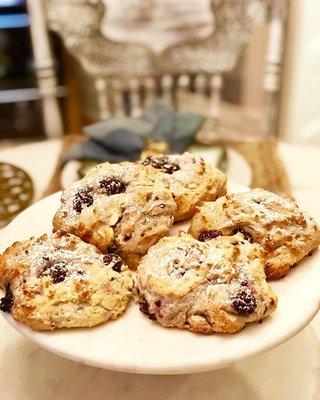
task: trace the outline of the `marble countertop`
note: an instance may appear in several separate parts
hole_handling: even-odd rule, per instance
[[[153,398],[161,400],[214,399],[276,400],[280,399],[315,400],[320,398],[320,312],[311,323],[297,335],[282,345],[263,354],[224,369],[197,374],[169,376],[136,375],[107,371],[79,364],[59,357],[31,343],[13,329],[4,319],[0,317],[0,400],[34,400],[38,399],[55,400],[89,399],[146,400]],[[294,195],[300,204],[315,217],[320,216],[320,176],[320,160],[318,148],[284,144],[280,144],[280,151],[290,175]],[[44,153],[41,144],[35,145],[22,155],[19,148],[9,149],[0,151],[0,160],[13,163],[27,170],[36,183],[36,196],[38,197],[45,187],[53,170],[60,146],[59,141],[53,141]]]

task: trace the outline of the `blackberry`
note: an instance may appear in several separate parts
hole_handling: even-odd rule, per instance
[[[77,192],[74,199],[73,203],[73,207],[74,209],[77,213],[81,213],[83,206],[87,206],[88,207],[92,205],[93,201],[92,188],[88,188],[86,189],[82,189]]]
[[[172,174],[180,169],[180,167],[176,164],[169,161],[168,157],[163,157],[153,158],[149,156],[141,163],[144,165],[151,165],[153,168],[160,169],[165,173],[170,174]]]
[[[157,300],[156,302],[155,300],[155,305],[158,307],[162,306],[161,305],[161,300]]]
[[[68,273],[68,269],[64,263],[56,263],[58,264],[53,264],[53,265],[46,268],[42,272],[39,276],[39,277],[48,276],[52,279],[53,284],[55,284],[60,283],[64,281]]]
[[[222,232],[218,230],[207,230],[209,231],[204,231],[199,234],[198,239],[198,240],[202,242],[213,239],[222,235]]]
[[[106,253],[103,257],[103,262],[107,265],[111,263],[112,262],[114,262],[114,264],[112,268],[114,271],[120,273],[121,271],[122,262],[121,258],[117,254],[111,253]]]
[[[127,188],[127,184],[120,180],[116,178],[112,178],[108,179],[104,179],[99,182],[100,186],[100,188],[105,190],[107,195],[109,196],[125,192],[126,188]]]
[[[9,285],[6,286],[5,297],[4,296],[1,300],[0,298],[0,311],[10,313],[12,309],[14,301],[13,295],[12,293]]]
[[[256,300],[251,291],[247,289],[241,289],[232,299],[232,305],[237,314],[241,316],[247,316],[253,313],[255,310],[257,306]]]
[[[155,320],[156,318],[156,316],[155,315],[150,313],[149,310],[149,305],[145,298],[144,297],[140,299],[140,307],[139,307],[141,312],[142,312],[146,315],[147,315],[150,320]]]

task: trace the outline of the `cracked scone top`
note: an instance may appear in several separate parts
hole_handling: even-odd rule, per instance
[[[133,284],[130,270],[122,262],[119,256],[112,253],[103,255],[93,246],[85,243],[75,236],[60,231],[50,235],[44,235],[37,239],[32,238],[23,242],[16,242],[4,252],[0,259],[0,286],[6,290],[6,295],[0,302],[0,311],[11,312],[16,320],[23,322],[35,330],[52,330],[57,328],[90,327],[116,318],[125,311],[131,297]]]
[[[133,267],[138,263],[141,256],[146,253],[147,249],[169,232],[173,222],[173,218],[176,207],[167,183],[162,179],[162,175],[152,168],[133,163],[126,162],[117,164],[102,163],[92,170],[82,179],[66,189],[63,193],[61,199],[61,205],[54,218],[53,222],[54,230],[62,229],[78,236],[83,240],[97,246],[103,253],[112,245],[124,258],[128,265]]]
[[[144,165],[149,165],[162,172],[164,177],[169,184],[172,193],[177,206],[175,214],[175,220],[178,221],[191,217],[195,212],[196,208],[205,201],[214,200],[220,196],[223,196],[226,192],[226,176],[220,171],[204,161],[200,156],[186,152],[182,154],[176,154],[158,157],[148,157],[141,163]]]
[[[277,279],[283,277],[289,269],[320,244],[320,231],[314,220],[301,210],[294,202],[262,189],[254,189],[246,192],[228,195],[213,202],[208,202],[203,204],[193,218],[188,232],[200,240],[205,240],[213,235],[231,235],[237,232],[242,232],[249,241],[259,243],[265,249],[267,260],[265,270],[267,277],[271,279]]]
[[[167,237],[160,240],[156,245],[151,248],[138,266],[135,285],[141,311],[148,315],[150,319],[155,320],[165,327],[175,327],[205,334],[210,334],[215,332],[234,333],[242,329],[247,323],[257,321],[271,314],[276,308],[277,298],[266,281],[264,270],[264,253],[261,247],[245,240],[240,233],[232,237],[222,237],[206,242],[201,242],[186,234],[182,234],[177,237]]]

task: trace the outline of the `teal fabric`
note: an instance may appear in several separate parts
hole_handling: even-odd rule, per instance
[[[172,152],[181,153],[194,141],[194,138],[204,121],[204,117],[195,114],[178,112],[169,107],[159,104],[147,110],[138,118],[123,117],[115,118],[111,118],[83,128],[85,135],[89,137],[89,141],[73,147],[62,159],[63,164],[70,160],[75,159],[79,160],[90,159],[101,161],[118,162],[126,160],[138,160],[148,138],[168,142]]]

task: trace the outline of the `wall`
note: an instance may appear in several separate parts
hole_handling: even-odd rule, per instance
[[[317,136],[320,143],[320,0],[291,0],[289,11],[288,43],[285,58],[285,62],[283,76],[283,83],[280,120],[280,128],[279,130],[281,138],[293,141],[310,140]]]

